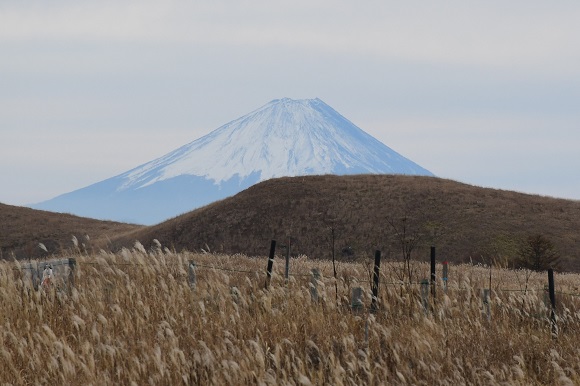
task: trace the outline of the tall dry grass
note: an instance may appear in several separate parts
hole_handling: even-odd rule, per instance
[[[350,311],[350,289],[361,285],[365,290],[365,305],[370,305],[369,265],[350,263],[339,264],[336,288],[330,262],[293,259],[289,283],[283,282],[283,259],[276,259],[275,273],[268,291],[264,289],[266,260],[235,256],[180,254],[136,250],[77,257],[74,289],[69,290],[34,291],[11,263],[0,263],[0,383],[5,384],[58,384],[189,385],[258,384],[262,385],[461,384],[580,384],[580,305],[574,296],[558,294],[558,338],[552,336],[543,294],[544,275],[529,276],[526,292],[522,292],[524,272],[493,271],[490,321],[486,317],[479,290],[487,286],[489,271],[484,267],[452,266],[447,295],[439,285],[437,299],[425,313],[418,286],[397,284],[397,264],[383,264],[379,311],[373,315],[364,310],[357,314]],[[579,275],[556,275],[558,291],[576,292],[580,281]],[[323,276],[318,285],[319,302],[311,301],[310,270],[319,266]],[[187,267],[190,258],[197,262],[195,289],[189,288]],[[418,273],[429,273],[427,265],[416,265]]]

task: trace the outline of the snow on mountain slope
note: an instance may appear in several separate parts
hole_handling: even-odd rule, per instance
[[[82,189],[58,197],[35,206],[40,209],[70,212],[84,216],[152,224],[236,193],[260,181],[275,177],[320,174],[398,174],[433,175],[429,171],[402,156],[363,131],[319,99],[294,100],[286,98],[275,100],[256,110],[215,130],[207,135],[154,160],[120,175]]]
[[[127,181],[119,189],[138,188],[181,175],[191,175],[202,176],[218,183],[229,180],[236,175],[242,179],[258,171],[261,180],[277,177],[316,174],[346,174],[350,172],[412,174],[432,175],[431,173],[401,156],[364,132],[319,99],[309,100],[293,100],[286,98],[273,101],[253,112],[221,127],[209,134],[164,156],[122,175]]]

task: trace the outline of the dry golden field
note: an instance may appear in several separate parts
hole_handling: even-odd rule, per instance
[[[338,263],[335,281],[331,262],[292,258],[289,283],[284,281],[284,260],[276,257],[270,289],[264,289],[267,258],[147,251],[138,244],[133,250],[76,257],[74,287],[35,291],[14,262],[0,262],[0,383],[19,385],[213,385],[393,385],[478,384],[491,385],[580,384],[580,296],[580,275],[556,274],[558,334],[553,337],[543,289],[547,282],[547,274],[532,274],[526,282],[526,272],[493,270],[489,320],[481,298],[481,289],[489,286],[488,268],[464,265],[450,267],[447,295],[439,281],[436,299],[424,310],[419,285],[402,285],[398,280],[400,264],[382,262],[378,312],[370,314],[370,263]],[[352,312],[350,290],[358,286],[364,288],[364,310]],[[318,302],[311,300],[311,268],[319,268],[323,276],[317,284]],[[190,259],[197,263],[195,288],[190,287],[188,269]],[[429,266],[415,263],[417,278],[428,277]]]

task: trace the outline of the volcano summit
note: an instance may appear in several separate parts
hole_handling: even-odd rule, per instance
[[[323,174],[386,174],[433,175],[429,171],[402,156],[363,131],[319,99],[294,100],[285,98],[272,101],[264,106],[215,130],[208,134],[161,157],[119,175],[33,206],[37,209],[70,213],[87,217],[145,224],[153,224],[235,194],[258,182],[275,177]]]

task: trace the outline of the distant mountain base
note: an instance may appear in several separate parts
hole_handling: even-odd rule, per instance
[[[258,182],[258,176],[241,180],[236,176],[218,185],[213,182],[202,177],[187,175],[179,176],[133,190],[117,191],[119,182],[114,179],[106,180],[77,191],[62,195],[51,200],[32,206],[33,209],[37,209],[63,213],[72,213],[79,216],[103,220],[111,220],[120,222],[147,225],[153,225],[211,203],[233,195],[249,187]]]

